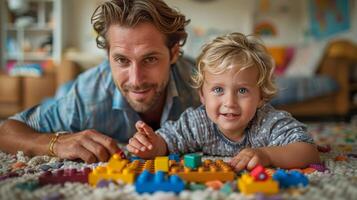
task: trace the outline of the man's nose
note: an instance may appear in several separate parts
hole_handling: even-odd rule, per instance
[[[129,81],[131,85],[140,86],[140,85],[143,81],[143,74],[142,70],[139,65],[140,64],[135,63],[130,67],[129,74]]]

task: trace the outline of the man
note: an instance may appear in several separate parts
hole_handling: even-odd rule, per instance
[[[164,122],[168,120],[176,120],[184,109],[190,106],[197,106],[199,101],[196,94],[189,82],[193,67],[179,60],[180,48],[185,42],[187,35],[185,28],[189,21],[181,14],[169,7],[162,0],[112,0],[103,3],[95,11],[92,17],[93,28],[98,32],[97,43],[98,47],[106,49],[108,53],[108,60],[97,67],[87,71],[78,77],[68,94],[52,103],[39,105],[16,115],[7,120],[0,128],[0,149],[5,152],[14,153],[19,150],[30,156],[48,154],[68,159],[81,159],[88,163],[108,160],[109,156],[118,150],[115,139],[125,143],[135,132],[135,122],[142,120],[151,126],[157,128]],[[59,134],[60,130],[72,133],[70,134]]]

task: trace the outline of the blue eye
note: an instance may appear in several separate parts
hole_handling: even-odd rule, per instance
[[[214,89],[213,87],[213,91],[215,94],[219,94],[223,93],[223,88],[219,87],[215,87]]]
[[[249,91],[245,88],[239,88],[238,92],[241,94],[244,94]]]

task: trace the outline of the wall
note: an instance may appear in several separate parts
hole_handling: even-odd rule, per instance
[[[164,0],[170,5],[176,8],[186,15],[191,20],[190,27],[198,27],[204,29],[208,29],[212,28],[223,32],[232,31],[238,31],[247,34],[251,33],[254,22],[256,18],[255,11],[256,4],[259,0],[212,0],[204,2],[201,0]],[[87,52],[94,55],[100,55],[105,56],[105,52],[97,48],[95,42],[95,36],[90,23],[90,18],[96,6],[102,0],[64,0],[66,5],[66,11],[64,12],[67,18],[63,22],[69,31],[65,31],[68,37],[65,47],[74,47],[83,52]],[[273,0],[277,4],[286,4],[287,9],[291,10],[289,14],[277,13],[273,14],[276,21],[281,26],[278,37],[274,38],[264,38],[265,43],[269,45],[293,45],[303,43],[314,39],[304,37],[304,32],[308,27],[308,19],[307,0],[294,1],[278,0]],[[339,38],[343,37],[357,41],[357,5],[356,0],[351,0],[351,30],[346,33],[339,34],[327,39]]]
[[[240,0],[213,0],[205,2],[206,1],[182,0],[165,0],[165,2],[181,11],[183,13],[189,18],[191,19],[191,25],[197,27],[206,28],[215,28],[221,30],[238,31],[246,34],[251,32],[252,20],[253,15],[252,11],[255,5],[254,1]]]

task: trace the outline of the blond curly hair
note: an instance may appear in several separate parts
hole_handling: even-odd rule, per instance
[[[256,66],[259,72],[257,84],[262,94],[263,100],[268,101],[277,94],[277,88],[274,82],[273,71],[274,73],[275,64],[271,55],[267,51],[264,45],[255,36],[246,36],[240,33],[232,33],[218,37],[212,41],[204,45],[200,54],[197,59],[197,71],[193,77],[194,87],[201,89],[205,78],[203,73],[206,71],[215,74],[219,74],[229,69],[234,63],[234,66],[238,66],[240,70]]]

